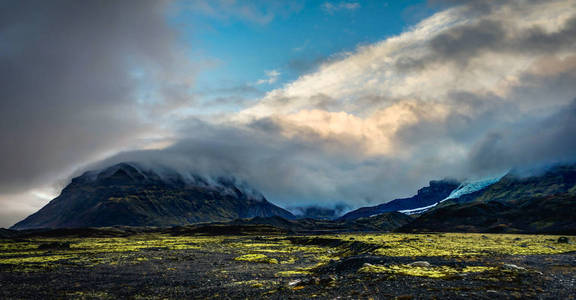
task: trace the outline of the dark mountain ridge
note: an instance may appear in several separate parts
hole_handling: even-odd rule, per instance
[[[400,231],[409,232],[435,231],[444,232],[460,231],[465,232],[508,232],[529,233],[576,234],[576,164],[554,166],[544,173],[531,176],[520,176],[512,172],[465,202],[457,199],[444,202],[401,228]]]
[[[231,177],[208,178],[192,174],[184,174],[169,170],[146,170],[133,163],[122,163],[99,171],[90,171],[73,179],[69,185],[64,188],[60,195],[40,210],[12,227],[14,229],[55,228],[100,227],[120,225],[131,226],[170,226],[192,224],[202,222],[229,221],[240,218],[279,216],[289,219],[294,218],[291,213],[267,201],[262,194]]]
[[[90,171],[73,179],[60,195],[39,211],[13,226],[12,229],[78,228],[122,226],[171,228],[180,226],[183,232],[196,231],[240,232],[257,228],[258,232],[272,228],[288,233],[312,233],[356,231],[379,231],[428,232],[433,231],[541,233],[576,234],[576,164],[555,166],[543,172],[529,176],[521,176],[514,172],[491,180],[460,184],[454,180],[431,181],[430,186],[419,189],[415,196],[353,211],[335,220],[304,218],[297,218],[289,212],[267,201],[263,195],[232,177],[205,177],[190,173],[183,173],[167,170],[147,170],[130,163],[123,163],[98,171]],[[412,217],[396,212],[435,205],[427,211]],[[333,212],[313,208],[312,212],[323,217]],[[1,231],[0,236],[11,236],[14,231]]]

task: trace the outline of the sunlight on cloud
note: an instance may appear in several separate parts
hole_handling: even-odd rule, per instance
[[[556,59],[570,53],[572,49],[560,49],[553,55],[519,47],[530,42],[540,30],[543,36],[556,34],[568,26],[574,11],[573,1],[553,1],[520,6],[514,0],[507,5],[495,6],[494,11],[487,15],[470,16],[470,12],[463,7],[456,7],[436,14],[400,35],[369,46],[361,47],[341,60],[325,64],[315,73],[307,74],[279,89],[271,91],[257,104],[243,111],[232,119],[245,122],[270,117],[280,120],[282,124],[307,127],[315,131],[323,138],[342,136],[353,137],[363,144],[368,153],[393,154],[396,133],[403,128],[432,120],[441,121],[453,112],[474,118],[480,111],[454,98],[454,94],[467,94],[511,102],[521,110],[528,110],[533,103],[517,97],[512,94],[524,85],[523,78],[543,64],[542,59]],[[551,97],[547,102],[556,105],[566,103],[571,100]],[[546,66],[547,77],[558,71]],[[459,53],[456,48],[466,50]],[[287,136],[294,135],[287,130]]]
[[[369,155],[389,155],[400,149],[394,149],[394,136],[400,128],[416,123],[421,120],[439,121],[446,117],[446,108],[441,105],[434,105],[407,100],[376,111],[365,119],[345,112],[330,112],[316,109],[310,110],[302,110],[296,113],[276,117],[280,124],[293,124],[309,128],[325,139],[336,139],[342,137],[356,141],[359,145],[364,147],[363,151]],[[292,137],[298,133],[289,126],[285,126],[284,134],[288,137]]]

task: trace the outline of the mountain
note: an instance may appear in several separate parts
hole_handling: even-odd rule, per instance
[[[390,212],[381,214],[376,216],[347,221],[345,220],[301,219],[296,219],[288,220],[279,216],[267,217],[258,217],[246,219],[238,219],[233,221],[194,225],[185,227],[175,230],[181,234],[196,233],[223,233],[238,232],[238,230],[253,231],[259,227],[274,228],[276,231],[288,233],[309,234],[346,232],[373,232],[392,231],[411,222],[412,218],[404,214],[396,212]]]
[[[464,201],[453,199],[444,202],[400,229],[405,232],[436,231],[497,232],[551,233],[562,234],[576,234],[576,165],[563,165],[553,167],[541,174],[527,176],[510,173],[495,183],[482,190],[471,199]]]
[[[341,220],[352,220],[360,218],[373,216],[387,212],[391,212],[411,210],[434,205],[447,197],[456,189],[460,186],[459,182],[452,180],[442,180],[438,181],[430,181],[429,186],[420,189],[414,197],[398,199],[380,205],[369,207],[365,207],[349,212],[338,219]]]
[[[294,218],[291,213],[269,202],[258,192],[232,178],[211,178],[190,174],[183,174],[169,169],[155,170],[146,170],[133,163],[122,163],[99,171],[90,171],[73,179],[69,185],[64,188],[60,195],[40,210],[13,226],[12,229],[96,227],[123,225],[128,226],[166,226],[183,225],[204,222],[227,221],[242,218],[278,216],[289,219]]]
[[[447,201],[459,203],[465,203],[477,198],[479,195],[483,194],[486,189],[490,186],[501,180],[502,176],[497,177],[480,180],[464,182],[457,188],[452,191],[449,196],[433,204],[427,206],[421,207],[405,210],[401,210],[400,212],[411,215],[421,214],[441,205]]]

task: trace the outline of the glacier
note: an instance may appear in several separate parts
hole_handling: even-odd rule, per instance
[[[407,210],[402,210],[398,212],[400,212],[409,215],[417,214],[425,212],[443,202],[452,199],[457,199],[465,195],[480,191],[486,188],[495,183],[499,182],[508,172],[496,177],[474,181],[464,182],[460,186],[450,193],[451,194],[437,203],[428,206],[411,209]]]

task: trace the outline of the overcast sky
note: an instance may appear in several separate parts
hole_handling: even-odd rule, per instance
[[[430,180],[449,177],[464,180],[498,175],[513,167],[529,167],[574,160],[576,151],[576,0],[444,1],[249,1],[215,0],[157,1],[153,0],[93,1],[55,0],[0,0],[0,197],[0,227],[9,226],[51,201],[76,173],[122,161],[189,169],[206,175],[233,174],[260,190],[270,201],[285,207],[309,205],[357,207],[376,204],[411,195]]]

